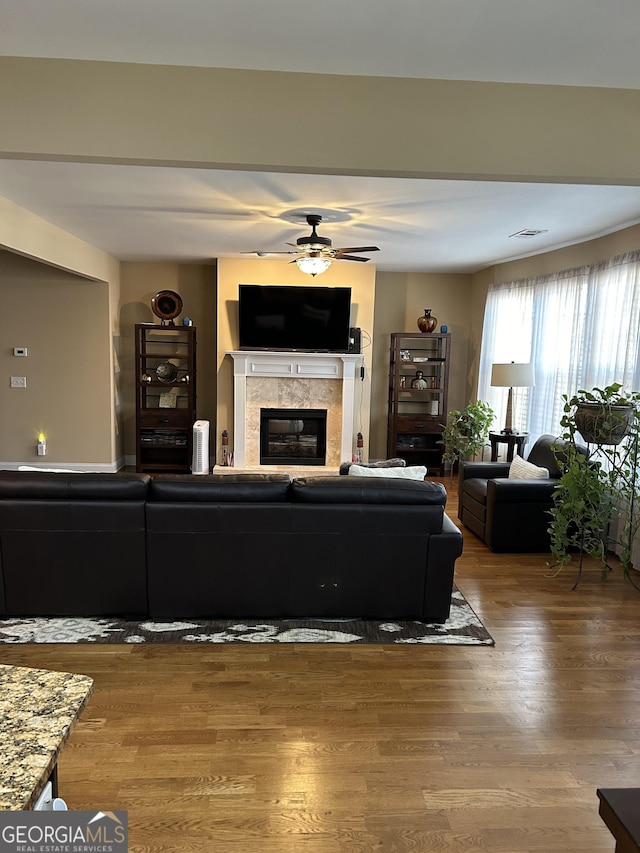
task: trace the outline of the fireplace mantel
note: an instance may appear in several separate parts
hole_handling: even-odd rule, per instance
[[[360,354],[309,353],[301,352],[236,351],[227,351],[234,364],[234,463],[236,467],[246,467],[246,453],[247,431],[257,429],[258,425],[247,425],[247,378],[286,378],[311,380],[342,380],[341,429],[340,456],[341,461],[351,461],[355,438],[354,423],[356,375],[363,360]]]

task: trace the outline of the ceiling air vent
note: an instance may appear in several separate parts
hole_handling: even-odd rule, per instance
[[[543,233],[547,233],[548,229],[523,229],[508,236],[511,237],[529,239],[537,236]]]

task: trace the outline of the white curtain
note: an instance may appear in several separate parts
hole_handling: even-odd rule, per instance
[[[478,399],[488,402],[497,413],[493,429],[501,430],[506,416],[507,389],[490,386],[491,364],[511,362],[534,363],[535,387],[514,389],[513,421],[515,430],[530,432],[528,448],[544,433],[559,434],[563,403],[561,395],[620,382],[626,390],[640,390],[640,251],[619,256],[602,263],[529,279],[491,285],[486,302],[478,386]]]

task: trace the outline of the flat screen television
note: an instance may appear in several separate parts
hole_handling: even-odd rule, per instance
[[[305,351],[310,352],[347,352],[349,344],[351,297],[351,288],[344,287],[263,285],[239,284],[239,348],[246,350]]]

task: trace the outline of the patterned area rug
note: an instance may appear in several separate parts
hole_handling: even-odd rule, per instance
[[[0,621],[0,643],[213,643],[332,643],[493,645],[493,640],[460,591],[454,587],[450,617],[444,625],[422,623],[418,621],[387,621],[347,619],[225,620],[126,621],[103,618],[14,618]]]

